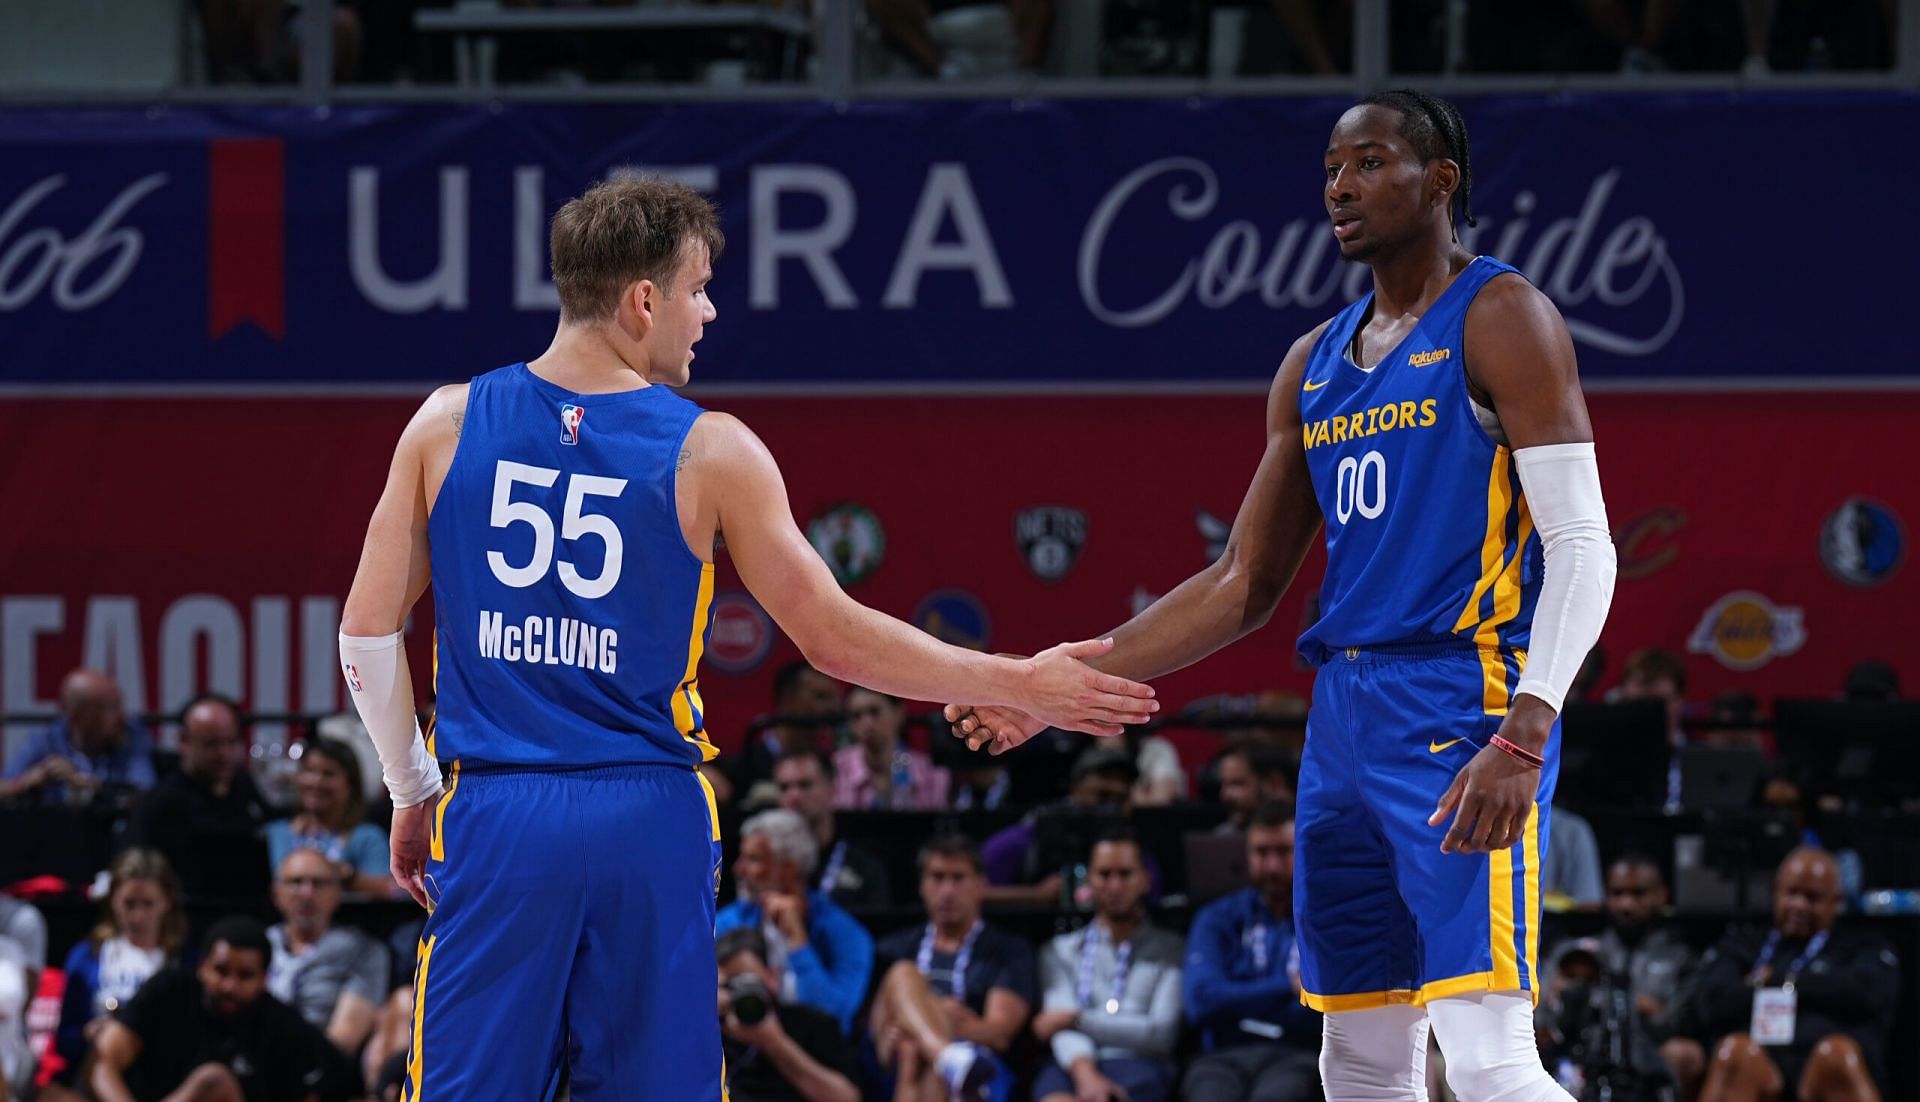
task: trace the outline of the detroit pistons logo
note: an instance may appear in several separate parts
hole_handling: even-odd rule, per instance
[[[562,431],[560,442],[569,445],[577,445],[586,410],[576,405],[568,404],[561,407],[560,416]]]

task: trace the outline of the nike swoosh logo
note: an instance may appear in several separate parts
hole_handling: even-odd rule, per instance
[[[1460,742],[1465,741],[1463,736],[1448,741],[1444,743],[1434,742],[1430,742],[1429,753],[1438,753]]]
[[[1317,383],[1313,382],[1305,382],[1302,390],[1310,392],[1321,388],[1327,385],[1327,381],[1323,381]]]

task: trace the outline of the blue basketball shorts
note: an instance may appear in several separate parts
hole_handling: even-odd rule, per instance
[[[427,888],[435,903],[417,949],[413,1032],[403,1099],[407,1102],[525,1102],[548,1097],[562,1061],[570,1068],[574,1100],[664,1099],[721,1102],[723,1070],[713,927],[720,842],[711,791],[694,770],[662,765],[625,765],[554,771],[463,771],[458,764],[434,814]]]
[[[1315,681],[1296,810],[1295,919],[1299,937],[1302,1002],[1323,1012],[1365,1009],[1485,991],[1537,991],[1541,870],[1558,767],[1558,728],[1550,740],[1534,803],[1520,843],[1493,854],[1442,854],[1439,847],[1452,821],[1429,827],[1428,820],[1455,777],[1498,731],[1525,660],[1523,651],[1461,644],[1335,651]]]

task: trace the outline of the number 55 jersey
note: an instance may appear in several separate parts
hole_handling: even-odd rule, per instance
[[[662,385],[611,394],[574,395],[517,364],[476,377],[470,385],[465,421],[448,474],[431,511],[429,525],[436,626],[435,673],[437,708],[429,747],[438,759],[476,766],[574,767],[622,764],[696,765],[717,755],[705,732],[696,670],[708,635],[714,569],[684,541],[675,500],[676,461],[700,408]]]

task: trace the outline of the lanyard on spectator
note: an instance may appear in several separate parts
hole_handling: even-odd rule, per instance
[[[1077,1002],[1080,1007],[1091,1008],[1093,1001],[1095,951],[1097,944],[1112,942],[1110,933],[1096,921],[1087,927],[1082,940],[1077,991]],[[1131,938],[1116,949],[1115,967],[1110,994],[1105,1006],[1107,1014],[1118,1014],[1130,970],[1132,941]]]
[[[846,857],[847,843],[844,839],[837,842],[830,855],[818,884],[820,890],[830,893],[836,884]]]
[[[984,928],[984,920],[976,919],[961,944],[955,956],[952,968],[951,997],[964,1004],[966,997],[966,972],[975,942]],[[936,925],[930,922],[926,927],[917,956],[916,964],[919,971],[930,980],[936,933]]]
[[[1268,943],[1270,928],[1266,923],[1261,922],[1254,925],[1249,931],[1254,969],[1257,974],[1265,974],[1269,968],[1269,958],[1270,948]]]
[[[895,751],[891,772],[891,785],[887,799],[887,806],[897,809],[913,809],[917,803],[910,757],[904,749]]]
[[[1823,930],[1815,934],[1808,942],[1802,953],[1791,962],[1786,970],[1783,986],[1792,988],[1793,979],[1824,947],[1831,932]],[[1753,968],[1755,978],[1772,963],[1781,938],[1781,933],[1777,929],[1770,932]]]
[[[971,787],[962,786],[954,799],[955,810],[970,810],[977,804],[982,809],[998,809],[1003,802],[1011,785],[1009,774],[1002,772],[985,792],[976,798],[974,791]]]

